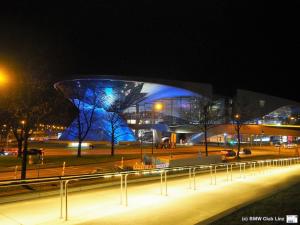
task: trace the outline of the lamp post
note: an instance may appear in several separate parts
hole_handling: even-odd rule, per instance
[[[226,136],[227,138],[227,133],[225,133],[223,134],[224,142],[224,149],[226,149],[226,143],[227,139]]]
[[[240,156],[239,158],[240,144],[241,146],[240,139],[240,133],[241,125],[240,116],[239,114],[235,114],[234,116],[236,125],[235,124],[235,128],[237,132],[238,142],[238,146],[237,157],[239,160]]]
[[[163,104],[159,102],[155,102],[157,103],[154,103],[152,113],[153,129],[151,129],[152,131],[152,156],[153,158],[154,144],[154,134],[155,128],[154,130],[155,120],[155,112],[159,112],[163,110]]]
[[[154,129],[151,129],[152,135],[152,156],[153,158],[154,150]]]
[[[143,138],[142,140],[143,136],[143,133],[141,133],[139,134],[140,140],[140,148],[141,158],[141,162],[143,162],[143,156],[142,158],[143,154],[142,148],[142,144]]]

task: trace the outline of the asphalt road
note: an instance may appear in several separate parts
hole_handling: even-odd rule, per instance
[[[64,175],[71,175],[88,174],[93,173],[97,171],[106,172],[110,171],[118,166],[121,166],[121,161],[114,161],[116,162],[97,163],[76,166],[72,166],[66,165],[64,172]],[[279,149],[272,146],[256,146],[251,148],[253,154],[249,155],[241,155],[242,158],[247,158],[247,160],[254,159],[257,157],[264,157],[268,158],[273,157],[281,157],[296,156],[299,154],[293,149],[281,149],[279,155]],[[204,146],[190,146],[188,147],[182,147],[175,149],[154,149],[154,154],[157,155],[161,153],[176,153],[176,155],[172,155],[172,159],[185,158],[198,157],[200,148],[203,157],[205,155]],[[61,176],[63,172],[63,167],[60,165],[50,168],[44,168],[48,165],[36,165],[36,169],[31,169],[27,171],[27,178],[32,178],[56,176]],[[76,155],[76,150],[64,149],[44,149],[45,153],[45,157],[50,156],[55,156]],[[18,168],[17,174],[14,167],[9,168],[10,171],[0,172],[0,180],[7,180],[20,179],[20,168]],[[83,150],[81,155],[109,155],[111,150],[99,149],[94,149],[92,150]],[[125,149],[123,150],[117,150],[116,155],[140,154],[140,149]],[[209,154],[220,154],[220,152],[225,147],[211,146],[209,148]],[[124,160],[124,166],[132,166],[136,163],[140,163],[140,159],[136,158],[138,159]],[[151,155],[151,149],[144,149],[143,154]],[[161,156],[161,158],[170,158],[170,154],[169,156]]]

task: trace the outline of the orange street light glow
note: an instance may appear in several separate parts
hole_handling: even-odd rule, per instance
[[[7,74],[3,69],[0,69],[0,85],[4,85],[8,83],[9,81]]]

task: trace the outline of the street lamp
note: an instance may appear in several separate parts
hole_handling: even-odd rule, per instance
[[[3,86],[1,85],[6,85],[7,84],[9,80],[7,74],[4,70],[0,68],[0,85]]]
[[[158,102],[157,102],[155,103],[154,103],[153,107],[154,111],[152,112],[153,118],[152,117],[153,123],[154,126],[155,124],[155,112],[159,112],[163,110],[163,106],[164,107],[162,103]],[[154,143],[154,129],[155,131],[154,127],[152,130],[151,128],[152,134],[152,156],[153,158],[154,145],[153,147]]]
[[[154,104],[154,109],[157,111],[161,111],[163,108],[163,104],[159,102],[158,102]]]
[[[139,133],[140,143],[140,150],[141,158],[141,162],[143,162],[143,155],[142,146],[143,142],[142,144],[143,140],[143,137],[144,133],[142,132]]]
[[[240,115],[239,114],[235,114],[235,116],[234,116],[236,120],[239,120],[240,119]]]

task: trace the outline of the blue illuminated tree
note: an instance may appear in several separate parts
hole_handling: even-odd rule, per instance
[[[104,130],[106,134],[110,137],[111,147],[111,156],[114,156],[115,152],[115,144],[119,142],[120,138],[126,136],[130,137],[132,130],[129,131],[126,123],[123,117],[123,112],[126,108],[131,106],[131,105],[140,101],[144,98],[145,94],[141,93],[142,88],[144,84],[132,83],[124,83],[115,87],[114,92],[114,97],[115,101],[107,107],[107,112],[105,119],[108,124],[108,129]]]
[[[78,141],[77,153],[77,157],[81,157],[82,143],[86,138],[92,126],[93,122],[95,122],[95,111],[100,98],[103,94],[101,89],[90,89],[85,87],[84,83],[79,81],[75,82],[69,82],[64,88],[63,92],[66,97],[72,102],[77,109],[76,114],[77,117],[75,121],[75,130],[69,130],[71,135],[75,136]]]
[[[114,156],[115,152],[115,144],[119,142],[120,137],[130,134],[127,129],[123,129],[126,128],[127,128],[127,126],[123,118],[122,119],[122,114],[121,110],[120,105],[115,103],[110,109],[110,111],[106,114],[106,118],[105,118],[108,123],[108,129],[104,130],[105,133],[110,137],[111,147],[111,156]]]

